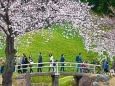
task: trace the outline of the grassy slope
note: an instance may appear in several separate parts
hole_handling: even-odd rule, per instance
[[[98,56],[98,54],[93,52],[88,52],[87,54],[87,52],[84,48],[84,46],[82,38],[77,35],[73,38],[66,39],[61,33],[62,31],[63,30],[58,27],[60,26],[57,26],[58,30],[54,31],[53,32],[53,38],[47,42],[45,42],[46,40],[41,37],[42,31],[43,30],[39,30],[35,35],[30,35],[28,34],[22,37],[21,40],[27,40],[28,40],[32,42],[28,47],[24,45],[28,45],[23,41],[22,42],[21,44],[17,44],[19,48],[17,54],[22,55],[20,54],[25,53],[28,57],[31,54],[32,55],[35,62],[39,61],[38,60],[38,52],[41,52],[43,57],[43,60],[44,62],[49,61],[49,53],[52,53],[54,57],[55,60],[56,58],[59,62],[62,53],[64,53],[66,62],[75,62],[75,58],[78,54],[80,51],[82,54],[82,56],[83,60],[87,60],[90,61],[94,58],[97,58]],[[47,33],[48,29],[45,29],[44,31],[43,29],[44,35],[47,39],[49,35]],[[30,37],[32,36],[33,38],[31,39]]]

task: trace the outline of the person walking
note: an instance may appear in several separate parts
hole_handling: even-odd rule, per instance
[[[41,70],[42,64],[42,57],[41,52],[39,52],[39,56],[38,63],[41,63],[39,64],[38,64],[38,68],[37,72],[40,72],[38,71],[42,72],[42,68]]]
[[[16,68],[15,70],[16,62],[16,56],[15,56],[13,61],[14,67],[13,68],[13,72],[15,72]]]
[[[53,63],[53,57],[52,53],[49,54],[50,58],[50,64],[49,71],[49,73],[51,68],[52,68],[54,72]]]
[[[103,68],[104,63],[104,59],[102,62],[102,69],[104,73],[104,66]]]
[[[27,64],[29,63],[27,58],[25,54],[23,53],[22,65],[23,64],[25,64],[21,67],[23,67],[23,73],[26,73],[27,69]]]
[[[56,64],[57,60],[54,60],[53,66],[54,70],[53,72],[56,72],[56,67],[57,65]]]
[[[64,63],[61,63],[61,67],[60,71],[62,71],[62,69],[64,73],[65,72],[64,67],[65,58],[64,60],[64,54],[62,54],[61,57],[60,62],[62,62]]]
[[[25,73],[26,69],[25,71],[25,65],[24,66],[23,64],[25,64],[25,60],[26,57],[24,53],[21,55],[23,56],[22,61],[22,63],[23,73]]]
[[[21,68],[20,70],[21,66],[21,62],[22,64],[21,58],[18,54],[17,58],[18,56],[18,73],[22,73]]]
[[[30,68],[30,73],[34,71],[32,70],[33,64],[33,62],[32,55],[29,56],[29,60],[30,66],[29,64]]]
[[[107,74],[108,69],[107,71],[107,60],[105,60],[103,66],[105,74],[106,72]]]
[[[83,62],[81,57],[81,53],[78,54],[80,55],[76,57],[76,61],[79,63],[82,63]],[[77,73],[79,68],[81,73],[82,73],[82,71],[81,64],[78,64],[76,71]]]
[[[97,66],[98,69],[97,74],[100,74],[101,72],[101,66]],[[98,61],[97,65],[100,65],[100,62]]]
[[[29,62],[27,57],[25,56],[26,57],[25,60],[25,65],[26,63],[25,67],[26,69],[25,68],[25,73],[26,73],[28,65],[27,65]]]
[[[107,72],[109,72],[109,57],[107,57]]]
[[[0,57],[1,65],[1,75],[4,71],[4,67],[5,61],[1,58]]]

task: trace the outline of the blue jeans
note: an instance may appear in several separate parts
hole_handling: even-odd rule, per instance
[[[4,66],[1,66],[1,73],[5,72],[4,71]]]
[[[82,64],[78,64],[76,71],[77,73],[79,68],[80,67],[82,66],[80,65]],[[81,67],[80,69],[81,74],[82,73],[82,69]]]
[[[60,70],[61,72],[63,70],[64,72],[64,66],[63,68],[64,64],[60,65],[62,66]]]
[[[30,67],[30,74],[32,72],[33,73],[32,67]]]
[[[104,72],[107,73],[108,72],[107,69],[108,68],[104,69]]]

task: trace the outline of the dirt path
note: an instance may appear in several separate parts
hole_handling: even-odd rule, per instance
[[[110,86],[115,86],[115,77],[111,79],[110,79],[109,83],[110,81]]]
[[[103,82],[100,82],[100,86],[115,86],[115,77],[114,77],[110,79],[109,82],[111,84],[107,85],[104,85]]]

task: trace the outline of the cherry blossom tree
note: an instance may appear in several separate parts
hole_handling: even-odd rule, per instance
[[[34,29],[40,29],[45,28],[51,26],[51,25],[59,22],[57,18],[53,18],[56,16],[53,12],[51,14],[46,6],[45,8],[46,4],[43,4],[43,2],[39,2],[34,0],[26,4],[27,3],[22,3],[22,1],[18,0],[1,0],[0,3],[1,3],[0,8],[0,29],[5,33],[6,37],[6,47],[5,52],[6,56],[5,69],[3,76],[3,80],[2,82],[3,86],[12,86],[12,82],[13,66],[14,66],[13,62],[14,56],[16,52],[16,50],[14,48],[14,39],[16,35],[23,34],[26,32],[30,31]],[[49,7],[50,9],[50,5],[48,5]],[[35,7],[34,5],[35,3]]]
[[[94,24],[92,20],[94,18],[90,15],[89,11],[91,8],[92,7],[87,5],[89,4],[84,4],[82,3],[78,0],[77,1],[76,3],[76,0],[69,1],[71,0],[1,0],[0,3],[1,3],[0,8],[0,29],[5,33],[6,37],[6,47],[5,52],[6,56],[5,69],[3,76],[3,83],[2,81],[3,86],[12,86],[12,78],[13,70],[12,72],[13,66],[13,61],[16,51],[14,48],[14,43],[16,36],[20,36],[20,34],[24,34],[31,31],[35,29],[37,30],[39,29],[43,29],[53,25],[53,24],[57,24],[63,22],[72,22],[74,27],[79,27],[84,30],[85,29],[92,28],[92,27],[96,28],[103,22],[101,21],[100,21],[96,24]],[[22,1],[26,1],[26,3],[24,2]],[[83,33],[79,34],[82,35],[82,34]]]

